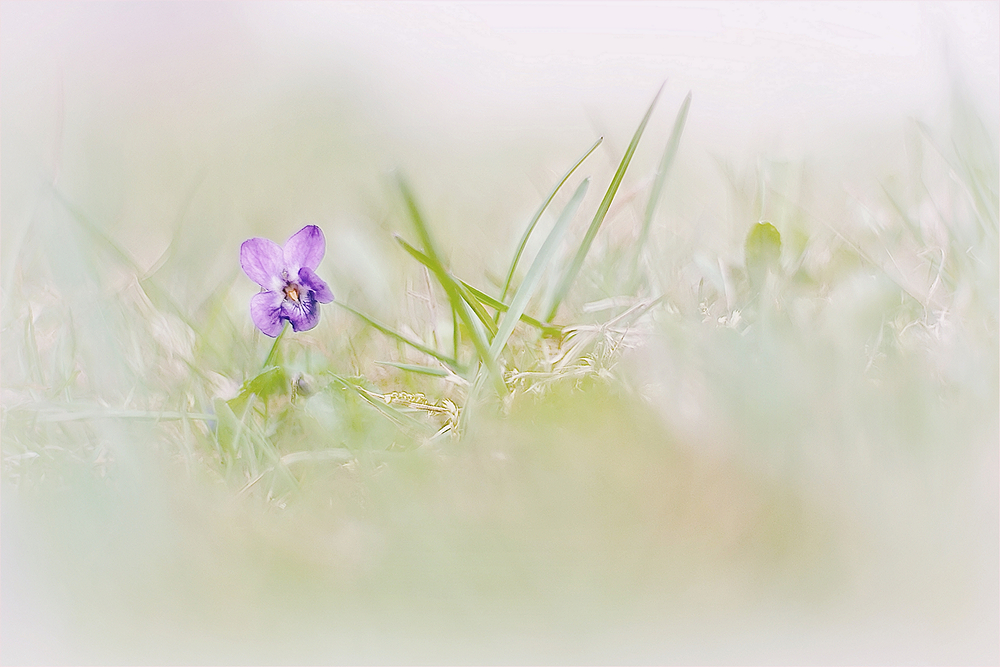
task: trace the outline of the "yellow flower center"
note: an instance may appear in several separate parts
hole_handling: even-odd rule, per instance
[[[284,289],[285,297],[297,302],[299,301],[299,286],[295,284],[288,284]]]

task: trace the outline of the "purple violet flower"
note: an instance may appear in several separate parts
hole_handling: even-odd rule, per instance
[[[314,273],[325,253],[325,238],[319,227],[309,224],[290,237],[283,248],[269,239],[252,238],[241,244],[240,265],[248,277],[262,287],[261,291],[252,298],[250,304],[251,319],[266,336],[277,337],[287,320],[295,331],[306,331],[316,327],[320,317],[318,303],[330,303],[335,298],[328,285]]]

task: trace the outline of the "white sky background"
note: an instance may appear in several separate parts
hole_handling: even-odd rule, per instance
[[[934,112],[947,89],[949,68],[961,74],[988,119],[1000,115],[1000,2],[834,2],[828,3],[652,2],[392,3],[388,2],[156,3],[3,3],[4,83],[25,76],[31,87],[51,90],[54,75],[71,87],[76,76],[97,95],[116,82],[133,91],[148,84],[160,98],[199,89],[247,83],[260,91],[295,80],[320,82],[349,77],[389,115],[415,131],[433,131],[471,124],[531,127],[620,122],[629,134],[660,83],[667,79],[667,92],[678,102],[689,89],[695,94],[688,133],[712,142],[752,143],[763,136],[796,142],[831,127]]]
[[[17,199],[37,187],[37,179],[85,136],[98,136],[86,125],[102,125],[103,145],[118,141],[123,169],[133,181],[173,163],[183,179],[199,160],[226,154],[225,168],[267,170],[258,178],[291,206],[302,192],[278,189],[305,179],[288,167],[312,152],[338,150],[343,144],[317,145],[321,132],[337,121],[357,152],[343,154],[345,173],[329,179],[349,196],[378,182],[380,171],[401,167],[430,199],[433,190],[471,198],[470,209],[514,199],[516,173],[529,174],[534,190],[523,195],[531,208],[552,177],[535,178],[539,165],[559,173],[599,135],[607,137],[602,151],[616,161],[661,82],[667,86],[636,158],[636,170],[653,168],[684,94],[694,93],[682,146],[686,160],[713,152],[740,164],[753,163],[759,154],[778,159],[852,151],[850,165],[879,152],[870,141],[900,130],[909,116],[933,123],[946,111],[953,74],[963,81],[995,137],[1000,110],[1000,2],[772,2],[522,2],[518,3],[316,2],[3,2],[0,7],[0,59],[5,179],[4,229],[22,223],[32,204]],[[123,179],[107,169],[106,182],[61,183],[73,194],[110,188]],[[101,177],[87,153],[73,174]],[[302,128],[302,145],[287,149],[291,128]],[[293,210],[266,211],[260,216],[297,215]],[[261,189],[247,176],[249,192]]]
[[[623,122],[633,125],[662,80],[679,96],[694,90],[695,108],[690,125],[697,133],[739,143],[778,133],[800,141],[821,128],[932,113],[947,90],[949,69],[963,76],[986,117],[997,116],[1000,75],[998,3],[880,3],[595,2],[477,3],[393,3],[265,5],[247,9],[254,25],[268,36],[271,48],[308,61],[343,67],[349,59],[390,104],[400,105],[429,125],[448,125],[480,116],[507,123],[517,118],[529,123],[576,122],[583,113],[606,120],[624,115]]]

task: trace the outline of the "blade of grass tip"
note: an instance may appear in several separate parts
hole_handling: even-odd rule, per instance
[[[491,362],[489,356],[489,348],[482,331],[476,326],[470,306],[463,297],[460,289],[445,269],[428,229],[420,213],[413,195],[404,179],[400,175],[399,186],[409,213],[426,252],[433,265],[429,267],[434,272],[439,282],[445,290],[453,306],[458,312],[469,331],[479,359],[487,365],[487,370],[493,381],[495,387],[501,396],[506,394],[506,387],[495,363]]]
[[[593,241],[609,209],[623,179],[626,171],[665,84],[661,85],[637,129],[623,157],[608,189],[575,256],[555,291],[553,301],[545,318],[548,322],[552,320],[580,270]]]
[[[457,374],[461,375],[465,371],[456,360],[432,348],[411,339],[388,326],[368,316],[340,301],[335,301],[336,304],[352,313],[377,330],[411,347],[440,361],[449,367]]]
[[[677,114],[673,128],[660,162],[656,177],[649,198],[646,209],[642,228],[636,250],[637,254],[647,241],[653,217],[669,172],[676,155],[685,124],[693,94],[689,92],[685,98]]]
[[[515,294],[508,311],[504,317],[490,348],[491,360],[497,360],[502,352],[516,324],[534,293],[544,271],[554,256],[561,240],[570,222],[575,216],[589,185],[589,179],[584,179],[566,206],[535,257],[524,279]]]
[[[496,324],[485,310],[480,302],[464,287],[464,283],[447,270],[442,267],[452,281],[458,288],[462,297],[472,308],[477,317],[489,333],[491,339],[496,333]],[[411,245],[397,234],[393,237],[408,253],[429,269],[433,270],[434,260]]]
[[[603,141],[601,136],[566,173],[550,192],[530,221],[521,239],[510,266],[506,277],[500,300],[505,300],[518,263],[529,238],[540,218],[554,198],[557,193],[586,158],[590,156]]]

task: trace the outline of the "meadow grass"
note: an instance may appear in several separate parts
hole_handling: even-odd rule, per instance
[[[250,323],[247,303],[254,288],[238,269],[239,241],[267,230],[279,243],[300,225],[223,212],[232,186],[216,173],[171,178],[159,191],[137,176],[140,211],[91,186],[81,160],[39,184],[24,207],[5,206],[3,288],[3,569],[5,662],[813,662],[959,662],[997,659],[998,139],[956,96],[949,125],[904,124],[905,157],[890,155],[881,175],[866,167],[762,159],[747,168],[717,157],[715,173],[685,169],[684,124],[696,110],[690,93],[665,122],[654,99],[622,153],[596,138],[562,160],[523,219],[487,209],[473,225],[506,230],[509,248],[481,247],[434,212],[446,209],[397,171],[368,203],[371,218],[356,228],[327,224],[328,259],[318,270],[337,293],[315,330],[266,339]],[[639,168],[631,164],[649,123],[673,128]],[[163,255],[149,258],[142,225],[162,240]]]

